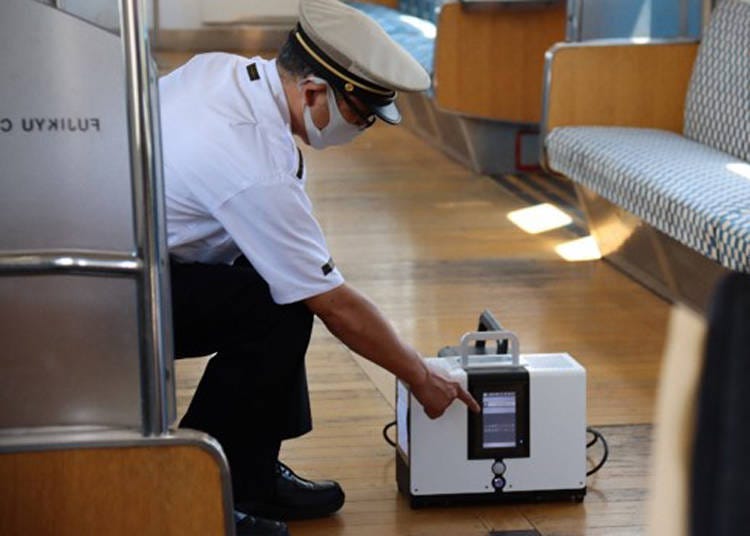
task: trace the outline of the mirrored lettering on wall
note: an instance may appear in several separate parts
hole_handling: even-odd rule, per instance
[[[9,133],[18,132],[30,134],[44,132],[73,133],[79,134],[88,133],[97,133],[101,132],[101,120],[97,117],[30,117],[0,117],[0,133]]]

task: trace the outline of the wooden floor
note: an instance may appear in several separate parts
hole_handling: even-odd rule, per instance
[[[317,152],[303,147],[309,174],[309,192],[334,257],[346,278],[380,305],[400,333],[426,355],[435,355],[441,346],[456,344],[461,334],[475,328],[478,315],[485,308],[491,309],[505,326],[519,334],[522,352],[569,352],[588,369],[588,422],[601,428],[610,442],[610,460],[601,472],[589,479],[589,493],[583,504],[551,504],[411,510],[396,490],[394,452],[381,438],[381,428],[393,418],[391,377],[362,363],[317,323],[307,360],[316,430],[307,436],[283,445],[283,459],[304,476],[337,479],[347,492],[347,502],[338,514],[327,519],[290,523],[292,535],[399,535],[486,536],[490,530],[538,530],[543,536],[643,535],[652,410],[669,305],[602,261],[566,262],[555,253],[555,246],[579,237],[564,229],[531,236],[509,222],[507,213],[528,206],[488,177],[473,174],[423,143],[406,129],[379,125],[348,146]],[[196,359],[177,362],[179,412],[184,412],[206,360]]]

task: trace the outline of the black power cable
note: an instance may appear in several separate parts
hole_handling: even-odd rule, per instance
[[[395,426],[397,422],[395,420],[386,424],[382,431],[382,433],[383,437],[388,444],[394,447],[396,447],[396,442],[391,439],[387,434],[387,431],[391,428]]]
[[[587,443],[586,447],[587,449],[592,447],[598,440],[598,436],[593,434],[593,432],[588,426],[587,428],[587,433],[590,433],[595,436],[589,441]]]
[[[587,427],[586,431],[595,437],[587,442],[586,449],[590,448],[598,442],[601,442],[603,449],[603,455],[601,460],[590,470],[585,475],[590,476],[598,471],[603,467],[607,460],[609,455],[609,448],[606,440],[601,432],[591,427]],[[382,435],[385,441],[391,446],[396,447],[396,442],[388,436],[388,430],[393,427],[398,423],[394,420],[385,425],[382,431]]]
[[[597,465],[587,472],[587,477],[599,471],[603,467],[607,460],[609,455],[609,448],[607,443],[603,435],[597,430],[591,427],[587,427],[587,432],[593,435],[595,439],[593,439],[587,443],[587,448],[589,448],[595,444],[599,440],[602,444],[603,450],[603,454],[602,458]]]

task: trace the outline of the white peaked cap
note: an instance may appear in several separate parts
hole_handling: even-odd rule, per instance
[[[372,109],[373,113],[390,123],[399,123],[400,115],[394,103],[397,91],[422,91],[430,87],[430,76],[411,54],[390,38],[380,25],[367,15],[337,0],[300,0],[299,23],[290,38],[299,51],[303,53],[320,76],[324,78],[338,90],[356,96]]]

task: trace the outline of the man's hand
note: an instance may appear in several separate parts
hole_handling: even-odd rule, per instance
[[[334,289],[304,300],[309,309],[323,321],[330,332],[355,352],[392,373],[397,377],[409,384],[412,392],[423,406],[429,418],[438,418],[457,397],[474,412],[479,412],[481,408],[469,393],[455,381],[446,376],[442,369],[434,368],[411,347],[403,341],[399,337],[376,306],[352,287],[345,283]]]
[[[426,374],[421,381],[410,385],[411,391],[417,399],[423,406],[426,413],[430,418],[434,419],[441,416],[448,407],[457,399],[461,400],[472,411],[476,413],[480,412],[481,408],[474,398],[456,381],[450,378],[439,368],[431,367],[427,362],[425,368]]]

